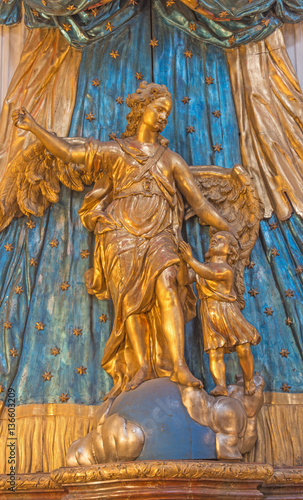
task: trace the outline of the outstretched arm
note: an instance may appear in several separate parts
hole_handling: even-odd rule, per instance
[[[193,209],[198,217],[206,224],[212,226],[217,229],[220,230],[228,231],[238,238],[237,230],[223,217],[220,214],[216,209],[202,194],[186,162],[177,154],[174,163],[174,177],[177,183],[178,188],[185,197],[190,205]]]
[[[42,142],[49,152],[60,159],[65,162],[72,162],[80,164],[83,164],[85,160],[85,147],[82,145],[72,145],[63,139],[49,132],[39,125],[29,113],[22,106],[21,110],[18,109],[13,112],[12,117],[15,126],[22,129],[30,131]]]

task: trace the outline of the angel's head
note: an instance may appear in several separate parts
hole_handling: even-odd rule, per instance
[[[128,124],[126,130],[121,136],[123,138],[135,135],[139,123],[143,120],[146,125],[159,133],[159,142],[164,146],[168,145],[168,140],[160,136],[160,134],[165,128],[172,106],[172,102],[171,95],[166,86],[153,83],[148,83],[144,81],[140,83],[140,85],[136,92],[128,95],[126,102],[127,106],[131,108],[131,110],[127,117]]]
[[[234,267],[239,258],[239,245],[237,239],[229,232],[225,231],[221,231],[216,233],[211,237],[208,251],[206,255],[206,260],[210,258],[213,254],[214,255],[226,256],[226,262],[230,267]]]

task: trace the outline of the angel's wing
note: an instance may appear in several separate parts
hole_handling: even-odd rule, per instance
[[[235,267],[234,272],[235,277],[234,284],[238,303],[241,309],[246,305],[243,296],[245,289],[243,275],[245,266],[249,265],[249,259],[251,252],[259,233],[259,225],[264,215],[264,207],[262,201],[260,200],[252,179],[245,169],[241,165],[237,164],[231,169],[214,166],[195,166],[190,168],[203,194],[218,210],[224,217],[229,222],[233,225],[238,232],[241,245],[240,253],[240,257]],[[192,209],[187,208],[185,218],[187,219],[194,215]],[[214,230],[210,229],[213,235]]]
[[[85,184],[90,184],[96,180],[93,175],[86,172],[78,165],[73,163],[65,163],[48,152],[43,144],[38,140],[36,140],[16,157],[11,163],[7,171],[0,184],[0,232],[9,225],[13,218],[24,215],[42,216],[49,205],[59,201],[60,189],[60,182],[72,190],[79,191],[83,190]],[[84,144],[85,139],[81,138],[65,138],[66,141],[76,145]]]

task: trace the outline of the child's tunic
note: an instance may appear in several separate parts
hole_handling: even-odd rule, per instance
[[[201,303],[201,319],[203,332],[204,348],[206,352],[212,349],[224,348],[226,353],[234,351],[236,346],[247,343],[254,345],[258,344],[261,338],[256,328],[249,323],[243,316],[237,304],[235,293],[223,294],[213,289],[205,279],[197,275],[197,280],[196,285]]]

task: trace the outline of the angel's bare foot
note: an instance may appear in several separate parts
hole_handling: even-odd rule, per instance
[[[148,380],[154,379],[155,377],[153,370],[149,367],[141,367],[131,380],[126,385],[124,390],[127,392],[130,390],[134,389],[144,382]]]
[[[213,396],[227,396],[228,394],[226,387],[225,387],[221,385],[218,385],[209,393]]]
[[[118,383],[114,385],[110,391],[103,397],[103,400],[106,401],[107,399],[117,397],[121,392],[121,382],[118,382]]]
[[[193,376],[186,365],[181,365],[176,368],[173,371],[170,377],[172,381],[185,386],[189,386],[203,388],[203,383],[199,380]]]
[[[254,395],[256,389],[255,384],[253,380],[251,380],[249,381],[244,383],[244,389],[245,395]]]

